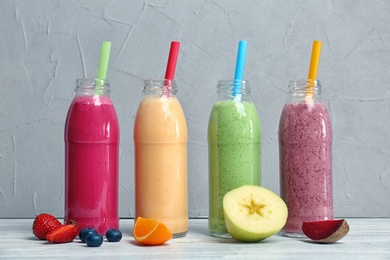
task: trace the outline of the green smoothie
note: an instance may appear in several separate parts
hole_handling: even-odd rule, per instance
[[[255,106],[252,102],[236,102],[232,100],[216,101],[211,112],[208,129],[209,165],[209,232],[213,235],[219,237],[230,237],[226,229],[224,219],[222,203],[223,198],[226,193],[231,190],[245,184],[251,184],[260,185],[260,125],[258,115]]]

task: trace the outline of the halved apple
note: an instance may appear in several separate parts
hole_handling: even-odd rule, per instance
[[[254,185],[243,185],[225,194],[223,201],[223,206],[225,222],[226,227],[229,233],[234,239],[245,242],[257,242],[267,238],[275,234],[281,230],[285,224],[287,219],[288,213],[287,207],[284,201],[276,194],[270,190],[260,186]]]

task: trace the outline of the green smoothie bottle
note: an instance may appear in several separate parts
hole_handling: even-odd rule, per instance
[[[260,185],[260,125],[258,115],[254,104],[251,100],[249,82],[244,80],[238,82],[235,80],[231,81],[223,80],[218,82],[217,90],[218,98],[212,109],[209,120],[208,131],[209,169],[209,232],[214,236],[218,237],[231,238],[225,226],[222,201],[225,194],[229,191],[245,184],[249,184]]]

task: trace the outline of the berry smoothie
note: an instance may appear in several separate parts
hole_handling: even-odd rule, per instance
[[[279,129],[280,159],[281,196],[285,201],[288,207],[289,214],[288,219],[283,231],[286,235],[289,233],[302,233],[302,225],[303,221],[313,221],[331,219],[333,218],[332,177],[332,134],[330,118],[326,106],[321,103],[308,104],[304,103],[286,103],[281,114]]]
[[[236,102],[232,100],[217,101],[213,107],[210,117],[208,131],[209,156],[209,230],[212,235],[223,237],[230,237],[225,226],[222,202],[224,195],[229,191],[245,184],[260,185],[260,125],[257,112],[255,106],[252,102]]]
[[[94,227],[100,234],[104,234],[109,228],[118,228],[119,221],[118,214],[118,161],[119,129],[117,117],[113,104],[108,96],[96,96],[76,96],[71,105],[67,117],[65,131],[65,217],[64,221],[75,220],[78,224],[80,229],[87,227]]]
[[[134,125],[135,170],[135,217],[154,218],[165,224],[172,233],[174,237],[180,237],[185,235],[188,230],[187,151],[187,142],[188,136],[185,116],[178,99],[174,96],[157,96],[149,94],[145,95],[139,106]]]

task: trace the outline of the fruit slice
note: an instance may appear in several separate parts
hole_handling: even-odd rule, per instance
[[[288,213],[287,207],[283,200],[275,193],[265,188],[254,185],[244,185],[225,194],[223,201],[223,207],[226,227],[229,233],[234,239],[246,242],[256,242],[267,238],[275,234],[282,229],[286,222]]]
[[[33,227],[32,228],[34,235],[38,238],[42,240],[46,240],[46,234],[48,233],[59,226],[63,225],[53,216],[49,214],[45,213],[42,213],[37,216],[36,217],[33,223]]]
[[[64,243],[73,241],[77,235],[79,231],[76,223],[70,223],[72,224],[68,224],[61,226],[60,226],[51,231],[46,235],[46,240],[47,238],[48,242],[55,243]]]
[[[158,222],[157,220],[150,218],[146,218],[138,217],[134,226],[133,235],[135,240],[140,243],[146,245],[159,245],[164,243],[172,238],[172,234],[169,230],[164,223]]]
[[[303,222],[302,230],[307,237],[317,242],[322,243],[332,243],[337,241],[343,238],[349,231],[349,225],[345,219],[338,220],[329,220],[309,222]]]

